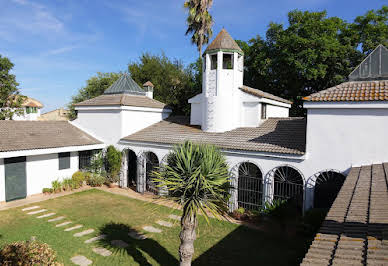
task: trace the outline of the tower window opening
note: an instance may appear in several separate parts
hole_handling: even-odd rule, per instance
[[[231,54],[223,54],[223,69],[233,69],[233,55]]]
[[[211,70],[217,69],[217,54],[213,54],[212,56],[211,54]]]

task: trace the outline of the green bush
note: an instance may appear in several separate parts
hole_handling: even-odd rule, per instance
[[[85,174],[83,172],[79,171],[75,172],[72,176],[72,179],[74,183],[74,184],[76,187],[77,188],[82,186],[84,181],[85,181]]]
[[[282,209],[283,209],[283,206],[285,206],[287,202],[287,200],[283,200],[277,199],[270,202],[265,202],[265,203],[262,209],[261,208],[261,213],[268,215],[272,215],[277,213],[278,212]]]
[[[43,188],[42,193],[52,193],[55,191],[51,188]]]
[[[118,150],[112,145],[111,145],[107,148],[106,155],[106,160],[107,178],[107,182],[110,183],[114,183],[119,181],[119,175],[121,167],[122,157],[122,153]]]
[[[56,262],[56,254],[47,244],[36,241],[27,241],[25,242],[17,242],[9,244],[3,247],[0,251],[0,265],[10,266],[17,265],[61,265]]]
[[[93,187],[97,187],[101,186],[106,182],[106,178],[104,176],[97,174],[92,174],[88,177],[87,184]]]
[[[62,188],[64,191],[68,191],[72,190],[73,184],[73,180],[70,178],[66,178],[62,180]]]
[[[52,182],[52,188],[55,193],[61,192],[62,190],[62,183],[58,180],[56,180]]]

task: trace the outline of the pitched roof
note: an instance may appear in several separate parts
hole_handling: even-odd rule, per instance
[[[24,107],[32,107],[43,108],[43,104],[37,100],[33,98],[29,97],[28,96],[22,105]]]
[[[340,84],[336,86],[313,94],[302,99],[309,101],[322,101],[326,102],[349,101],[355,102],[366,101],[388,101],[388,80],[381,80],[379,81],[355,81],[347,82]]]
[[[365,166],[352,168],[328,213],[308,251],[301,265],[387,265],[388,257],[388,232],[387,228],[388,220],[388,189],[387,185],[388,179],[388,163]]]
[[[233,50],[240,53],[240,54],[244,54],[242,50],[228,32],[224,29],[221,30],[221,31],[211,43],[204,52],[207,53],[214,51],[221,50]]]
[[[124,93],[138,95],[145,95],[145,91],[132,79],[128,73],[125,73],[115,82],[106,90],[105,90],[104,94],[120,94]]]
[[[169,107],[167,105],[154,99],[144,96],[139,95],[117,94],[112,94],[110,95],[104,94],[93,98],[76,104],[73,106],[126,106],[143,107],[163,109]]]
[[[239,89],[249,94],[256,96],[273,100],[281,102],[288,104],[292,104],[292,102],[277,96],[271,94],[257,89],[255,89],[244,85]]]
[[[205,132],[197,127],[189,125],[189,118],[185,117],[171,117],[126,137],[121,140],[131,141],[176,144],[182,143],[186,140],[191,140],[195,142],[214,144],[224,149],[256,151],[264,152],[292,154],[301,155],[305,153],[306,120],[303,118],[270,118],[258,127],[254,128],[238,128],[234,130],[222,133],[211,133]]]
[[[102,142],[92,137],[66,121],[18,121],[2,120],[0,123],[0,152],[16,151],[23,150],[38,149],[55,148],[73,146],[79,146],[101,144]]]
[[[149,86],[150,87],[154,87],[153,83],[151,81],[147,81],[147,82],[143,84],[143,87]]]

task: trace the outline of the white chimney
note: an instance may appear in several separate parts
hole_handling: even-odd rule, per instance
[[[153,95],[154,85],[149,81],[147,81],[147,82],[143,84],[143,88],[146,93],[146,96],[152,99],[153,99]]]

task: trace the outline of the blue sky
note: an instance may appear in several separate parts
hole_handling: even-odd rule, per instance
[[[195,60],[197,56],[196,48],[191,45],[189,37],[184,35],[186,26],[183,5],[184,0],[108,0],[104,1],[94,0],[0,0],[0,54],[10,58],[15,65],[13,72],[19,82],[22,93],[39,100],[45,105],[44,112],[66,105],[79,88],[85,85],[85,81],[97,72],[113,72],[126,70],[128,62],[137,60],[142,52],[159,53],[163,50],[167,56],[180,59],[187,64]],[[213,30],[216,35],[224,26],[235,39],[247,40],[259,34],[263,37],[270,22],[287,23],[287,12],[293,9],[316,11],[327,10],[329,16],[338,16],[349,21],[371,9],[378,9],[388,4],[388,0],[263,0],[215,0],[211,10],[215,23]]]

